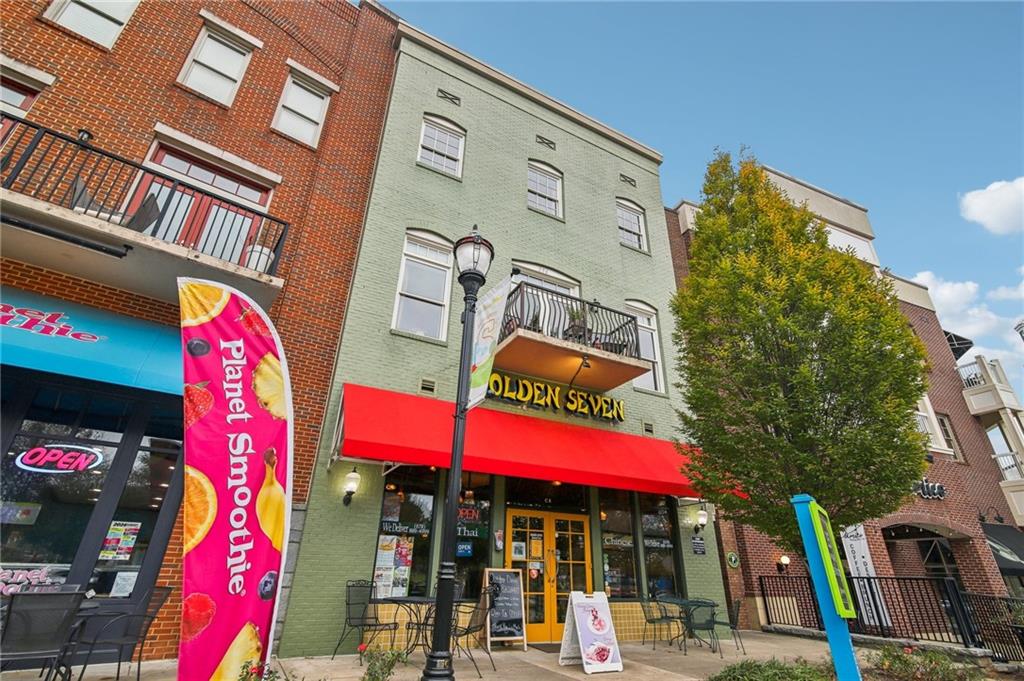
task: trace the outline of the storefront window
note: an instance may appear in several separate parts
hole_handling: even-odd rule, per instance
[[[587,490],[586,486],[551,481],[509,477],[506,483],[506,495],[509,505],[525,508],[533,508],[545,510],[557,510],[578,513],[586,513],[588,508],[587,497]]]
[[[644,547],[648,594],[653,597],[660,592],[676,593],[675,565],[672,522],[667,497],[639,493],[639,500]]]
[[[458,513],[456,555],[457,582],[462,583],[464,596],[474,598],[479,595],[484,569],[490,565],[491,479],[490,475],[464,472],[462,476],[462,489],[459,500]]]
[[[430,538],[436,481],[436,474],[427,467],[402,466],[386,476],[373,579],[378,598],[427,595],[427,579],[430,569]]]
[[[181,419],[180,411],[156,409],[149,422],[124,489],[100,550],[90,585],[99,595],[113,597],[129,597],[132,593],[149,545],[182,450],[180,439]]]
[[[603,565],[606,592],[610,598],[637,598],[636,567],[636,553],[635,549],[631,493],[623,490],[600,489],[599,496],[602,537]]]
[[[7,592],[28,584],[62,583],[66,578],[108,474],[116,458],[132,406],[126,399],[47,386],[31,387],[5,380],[3,385],[5,410],[10,408],[22,390],[33,390],[25,417],[15,424],[0,469],[2,476],[2,504],[0,508],[0,553],[3,557],[2,587]]]

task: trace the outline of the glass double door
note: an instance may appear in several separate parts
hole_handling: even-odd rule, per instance
[[[510,508],[506,516],[505,568],[519,569],[522,573],[526,616],[526,633],[528,642],[558,642],[562,637],[569,594],[572,590],[588,592],[592,590],[592,571],[590,547],[589,519],[586,515]]]

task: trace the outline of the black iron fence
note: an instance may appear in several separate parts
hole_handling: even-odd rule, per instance
[[[1024,608],[1024,600],[961,591],[954,579],[937,577],[847,577],[856,599],[856,619],[848,620],[850,632],[888,638],[947,643],[992,649],[995,659],[1005,661],[1024,661],[1024,649],[1016,631],[1010,625],[1010,614],[1016,608]],[[811,580],[805,576],[766,575],[758,578],[768,624],[818,629],[823,628]]]
[[[287,223],[244,204],[228,200],[189,183],[95,147],[85,141],[3,113],[0,119],[0,186],[6,189],[212,256],[258,272],[272,274],[276,272],[288,228]]]
[[[582,299],[523,282],[513,289],[508,298],[499,342],[518,329],[533,331],[554,338],[637,359],[641,359],[637,322],[634,316]]]

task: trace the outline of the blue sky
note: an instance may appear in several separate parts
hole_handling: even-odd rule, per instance
[[[945,327],[972,338],[984,354],[1001,358],[1024,396],[1024,344],[1011,328],[1024,312],[1024,3],[819,3],[803,2],[709,3],[387,2],[403,19],[499,69],[663,152],[662,197],[671,206],[682,198],[698,198],[704,168],[716,146],[735,152],[744,144],[765,163],[868,207],[881,262],[897,274],[929,284]]]

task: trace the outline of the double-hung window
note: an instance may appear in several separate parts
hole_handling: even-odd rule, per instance
[[[645,217],[643,209],[638,205],[620,198],[616,203],[616,211],[620,242],[625,245],[642,250],[647,250],[645,227]]]
[[[465,131],[449,121],[432,116],[425,116],[422,124],[420,144],[418,154],[419,162],[440,172],[456,177],[462,177],[462,165],[465,137]]]
[[[633,386],[642,389],[660,392],[664,392],[661,367],[660,346],[657,322],[657,313],[655,309],[638,301],[627,302],[626,310],[636,318],[638,330],[639,353],[641,358],[650,362],[652,369],[646,373],[633,380]]]
[[[231,105],[244,75],[254,50],[262,46],[262,42],[204,10],[200,12],[205,22],[177,80],[189,88],[227,106]]]
[[[109,48],[114,44],[139,3],[139,0],[55,0],[44,13],[45,17],[96,43]]]
[[[527,203],[530,208],[560,218],[562,217],[562,174],[555,169],[546,165],[531,161],[528,165],[527,188]]]
[[[291,68],[272,127],[286,136],[316,148],[329,104],[331,93],[340,90],[337,85],[289,60]]]
[[[406,235],[392,325],[394,329],[443,341],[446,337],[452,266],[452,245],[433,234],[411,229]]]
[[[949,416],[941,413],[936,413],[936,417],[942,437],[948,449],[952,450],[958,459],[962,458],[961,450],[957,439]]]

